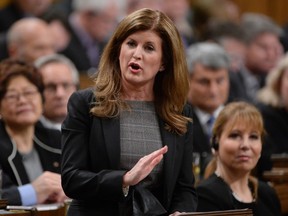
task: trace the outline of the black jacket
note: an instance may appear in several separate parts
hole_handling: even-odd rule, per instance
[[[93,99],[93,93],[91,89],[76,92],[71,96],[68,105],[68,115],[62,126],[62,185],[65,192],[69,197],[73,198],[73,202],[70,206],[68,215],[81,215],[85,216],[104,215],[119,215],[118,205],[123,199],[122,186],[123,176],[126,170],[119,170],[120,162],[120,122],[119,118],[100,118],[91,115],[90,110]],[[164,122],[159,119],[160,130],[163,144],[168,145],[168,151],[164,156],[162,195],[161,204],[168,212],[172,212],[176,210],[183,211],[195,211],[197,202],[192,171],[192,124],[189,123],[187,133],[182,136],[171,133],[164,129]],[[192,118],[191,107],[186,105],[184,114]]]
[[[2,198],[8,200],[8,205],[22,205],[21,201],[20,194],[17,187],[30,183],[27,172],[26,171],[20,154],[17,150],[17,147],[12,143],[10,138],[5,129],[3,121],[0,121],[0,163],[2,167],[3,177],[3,186],[2,184],[3,191]],[[36,123],[34,141],[34,146],[39,155],[43,171],[49,171],[57,173],[60,173],[61,137],[60,131],[44,128],[40,123]]]
[[[197,211],[210,211],[231,210],[235,209],[244,208],[245,206],[235,203],[230,187],[219,177],[213,174],[208,179],[204,180],[197,186],[196,190],[198,194],[198,204]],[[251,206],[254,216],[281,216],[281,208],[279,199],[276,194],[275,190],[266,183],[258,181],[258,196],[255,204]]]

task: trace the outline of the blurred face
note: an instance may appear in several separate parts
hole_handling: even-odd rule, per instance
[[[200,64],[195,64],[194,71],[190,78],[190,87],[188,95],[188,99],[194,106],[198,107],[204,111],[208,113],[212,113],[221,105],[225,103],[228,97],[229,87],[229,82],[228,71],[225,69],[212,70],[204,67]]]
[[[54,44],[55,48],[57,51],[61,51],[66,48],[70,40],[70,35],[69,33],[64,26],[60,21],[55,20],[55,21],[50,22],[49,25],[50,31],[53,37]]]
[[[72,93],[76,90],[76,86],[73,81],[72,74],[70,68],[66,65],[62,63],[50,63],[39,69],[42,75],[45,88],[44,93],[44,99],[45,97],[44,106],[44,116],[54,122],[62,123],[67,113],[67,106],[68,100]]]
[[[286,69],[282,76],[283,76],[281,80],[281,84],[280,87],[281,85],[280,94],[281,94],[284,105],[288,111],[288,69]]]
[[[262,145],[260,132],[250,127],[247,122],[243,124],[243,122],[236,122],[232,128],[226,125],[220,137],[219,142],[219,148],[216,154],[218,155],[218,159],[223,168],[237,173],[241,172],[246,173],[250,172],[256,165],[261,154]]]
[[[183,20],[186,16],[189,8],[189,4],[187,0],[176,0],[178,1],[172,0],[164,0],[162,4],[163,4],[164,12],[174,21]]]
[[[239,72],[243,67],[245,61],[246,49],[246,45],[243,43],[235,39],[231,38],[227,38],[223,40],[222,40],[221,44],[228,54],[231,60],[230,65],[230,70],[233,72]]]
[[[25,77],[21,76],[17,76],[12,78],[7,88],[7,92],[1,102],[0,109],[2,118],[8,126],[14,127],[25,127],[29,125],[34,125],[39,119],[42,113],[42,100],[41,95],[35,85],[28,81]]]
[[[163,70],[162,63],[162,40],[155,32],[151,31],[141,31],[133,34],[126,38],[122,44],[121,47],[119,59],[122,78],[122,82],[124,90],[128,93],[141,89],[141,91],[151,95],[153,92],[153,88],[155,77],[159,71]]]
[[[254,73],[267,73],[275,66],[279,59],[283,54],[283,48],[279,41],[278,37],[276,35],[269,33],[264,33],[260,35],[247,47],[246,66]]]
[[[111,4],[100,13],[94,13],[93,11],[87,12],[86,12],[85,16],[86,30],[90,33],[93,38],[101,42],[106,40],[107,38],[117,25],[118,13],[118,8],[116,4],[114,3],[109,3]]]
[[[15,47],[16,51],[15,55],[21,59],[22,59],[28,62],[33,62],[38,58],[46,55],[55,53],[55,47],[51,33],[49,32],[49,28],[40,27],[36,29],[38,30],[37,31],[29,32],[24,33],[23,37],[23,41],[21,42]]]
[[[35,16],[39,16],[45,12],[52,3],[52,0],[16,0],[17,4],[24,12],[35,15]]]

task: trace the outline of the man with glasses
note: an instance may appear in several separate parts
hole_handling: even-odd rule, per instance
[[[43,115],[41,119],[42,124],[46,127],[61,130],[61,125],[66,116],[67,112],[67,104],[68,100],[72,93],[76,90],[79,83],[79,75],[77,70],[73,63],[69,59],[62,55],[58,54],[54,54],[46,56],[40,58],[35,61],[35,65],[39,71],[42,75],[44,84],[44,110]]]

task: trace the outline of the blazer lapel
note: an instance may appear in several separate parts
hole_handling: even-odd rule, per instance
[[[106,118],[105,120],[103,117],[102,121],[104,138],[105,143],[107,148],[107,152],[111,165],[112,168],[119,168],[120,162],[120,122],[119,118],[114,118],[110,119]]]
[[[168,151],[164,156],[164,197],[167,197],[166,204],[167,206],[170,201],[172,190],[171,192],[172,184],[173,174],[175,163],[175,158],[177,158],[176,153],[177,155],[177,139],[175,135],[165,130],[165,123],[161,120],[159,121],[160,129],[163,142],[163,146],[167,145],[168,147]],[[174,158],[173,160],[170,158]]]

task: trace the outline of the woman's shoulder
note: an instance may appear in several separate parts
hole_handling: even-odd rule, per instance
[[[259,179],[258,184],[258,194],[261,195],[267,196],[272,195],[278,196],[276,194],[276,193],[275,189],[268,183],[263,181],[260,181]]]
[[[210,191],[212,193],[219,193],[216,191],[223,191],[223,189],[227,188],[227,186],[226,184],[221,178],[214,174],[211,175],[211,176],[206,179],[203,180],[199,182],[200,183],[196,186],[196,190],[201,191],[201,190]]]
[[[269,208],[271,212],[275,213],[272,215],[280,215],[281,210],[281,206],[279,198],[274,188],[267,183],[262,181],[259,181],[258,184],[258,204],[264,208]]]
[[[219,177],[214,174],[213,174],[208,178],[206,179],[201,181],[197,187],[196,185],[196,191],[198,195],[198,206],[197,211],[214,211],[219,210],[232,209],[233,207],[233,201],[232,197],[231,192],[228,185]]]
[[[90,109],[92,105],[93,105],[95,100],[94,93],[94,88],[88,88],[86,89],[81,89],[74,92],[72,94],[69,99],[68,104],[68,110],[69,108],[70,107],[76,107],[79,109]]]
[[[84,89],[81,89],[74,92],[73,93],[70,98],[74,99],[75,101],[78,98],[85,99],[83,100],[91,101],[93,99],[94,95],[94,88],[88,88]]]

